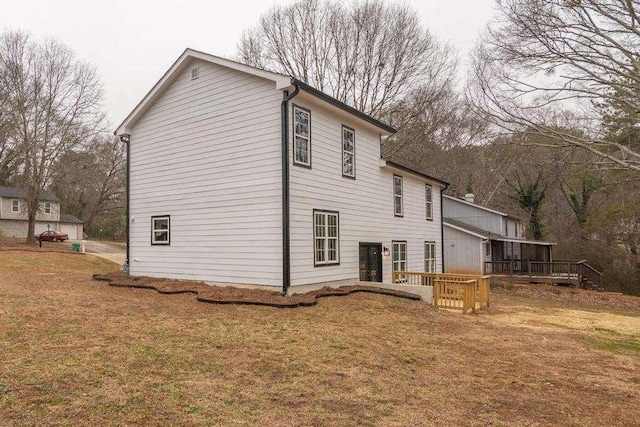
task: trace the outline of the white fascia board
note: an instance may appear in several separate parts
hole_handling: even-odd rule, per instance
[[[549,246],[553,245],[557,245],[557,243],[550,242],[534,241],[527,240],[521,239],[498,238],[494,239],[490,239],[493,240],[505,242],[520,243],[535,245]]]
[[[477,204],[466,201],[466,200],[447,195],[443,195],[444,198],[465,204],[474,207],[493,213],[499,215],[506,217],[511,217],[508,214],[491,209]]]
[[[479,238],[483,240],[484,241],[488,241],[487,237],[479,234],[451,224],[443,220],[443,226],[447,226],[448,227],[465,233]]]
[[[435,178],[430,177],[417,171],[413,171],[408,168],[404,168],[400,169],[390,164],[384,159],[379,159],[379,164],[380,168],[386,169],[392,172],[396,172],[399,174],[409,174],[413,176],[421,179],[428,182],[432,185],[440,187],[441,190],[447,187],[443,183]]]

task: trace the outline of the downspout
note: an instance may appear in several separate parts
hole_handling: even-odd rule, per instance
[[[120,141],[126,144],[126,205],[125,209],[126,227],[126,256],[125,263],[122,270],[124,274],[129,274],[130,258],[130,135],[126,134],[120,136]]]
[[[446,272],[445,271],[444,242],[444,237],[443,214],[443,194],[445,190],[449,187],[449,183],[444,183],[444,188],[441,188],[440,193],[440,206],[441,240],[441,255],[442,263],[441,261],[442,269],[442,273]]]
[[[291,278],[290,253],[290,188],[289,177],[288,122],[288,102],[298,94],[300,90],[299,86],[293,82],[295,89],[290,95],[287,90],[283,92],[283,100],[281,104],[281,130],[282,140],[281,144],[282,178],[282,239],[283,269],[282,276],[283,280],[282,295],[286,295],[290,286]]]

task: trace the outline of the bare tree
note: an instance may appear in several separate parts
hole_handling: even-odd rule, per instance
[[[29,223],[27,242],[33,242],[35,220],[40,204],[40,192],[50,180],[53,165],[62,154],[78,148],[94,135],[104,116],[98,108],[103,93],[94,67],[77,60],[70,49],[54,39],[34,40],[27,34],[22,32],[6,32],[0,36],[0,87],[4,87],[9,97],[3,108],[3,115],[9,122],[8,136],[22,162],[21,168],[22,182],[27,191],[27,214]]]
[[[610,168],[640,172],[640,151],[637,143],[610,137],[612,133],[603,128],[603,103],[615,108],[623,108],[631,112],[632,122],[625,125],[637,128],[640,124],[640,68],[639,64],[640,42],[640,0],[501,0],[497,2],[499,15],[489,26],[474,56],[472,81],[468,93],[476,112],[500,129],[512,132],[528,132],[547,137],[545,144],[549,146],[575,146],[597,155],[601,164]],[[580,134],[569,130],[576,128],[584,129]]]
[[[248,64],[293,76],[368,114],[379,117],[391,106],[416,88],[449,86],[455,70],[455,60],[449,47],[438,42],[421,24],[417,13],[405,5],[387,4],[380,0],[360,1],[348,6],[321,0],[306,0],[282,7],[275,7],[261,17],[256,26],[244,32],[238,47],[240,60]]]
[[[61,202],[61,208],[65,211],[85,220],[86,228],[90,230],[97,228],[98,221],[104,218],[123,215],[125,203],[126,157],[125,145],[111,135],[101,136],[97,138],[84,150],[76,152],[72,151],[60,156],[55,165],[51,180],[50,190],[59,195]]]

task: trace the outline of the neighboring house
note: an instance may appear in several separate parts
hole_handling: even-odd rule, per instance
[[[187,49],[115,131],[128,144],[129,174],[128,205],[128,268],[131,275],[203,280],[207,282],[279,286],[286,292],[290,286],[363,280],[390,283],[392,270],[442,272],[441,192],[447,183],[381,158],[380,141],[396,130],[289,76],[269,72],[193,50]]]
[[[28,229],[26,190],[14,187],[0,187],[0,235],[8,237],[26,238]],[[61,214],[59,199],[51,193],[46,191],[40,191],[40,207],[36,215],[35,234],[39,234],[49,229],[68,234],[70,239],[83,239],[83,221],[72,215]]]
[[[467,194],[464,199],[448,196],[443,196],[443,223],[444,233],[446,272],[451,273],[468,273],[475,274],[508,273],[500,262],[515,260],[525,261],[548,262],[552,261],[552,249],[553,243],[526,240],[520,218],[475,204],[473,194]],[[524,268],[521,263],[515,263],[515,269]]]

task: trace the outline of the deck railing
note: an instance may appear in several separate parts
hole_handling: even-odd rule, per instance
[[[460,309],[465,313],[474,312],[478,309],[489,307],[490,291],[490,277],[464,274],[457,274],[393,271],[392,278],[393,283],[405,284],[415,286],[433,286],[434,290],[434,306],[443,308]]]
[[[586,263],[586,261],[557,261],[549,262],[522,260],[509,260],[507,261],[489,261],[485,262],[485,274],[492,275],[524,276],[535,277],[546,277],[554,279],[565,279],[576,281],[580,287],[589,282],[598,288],[603,288],[602,274]]]

